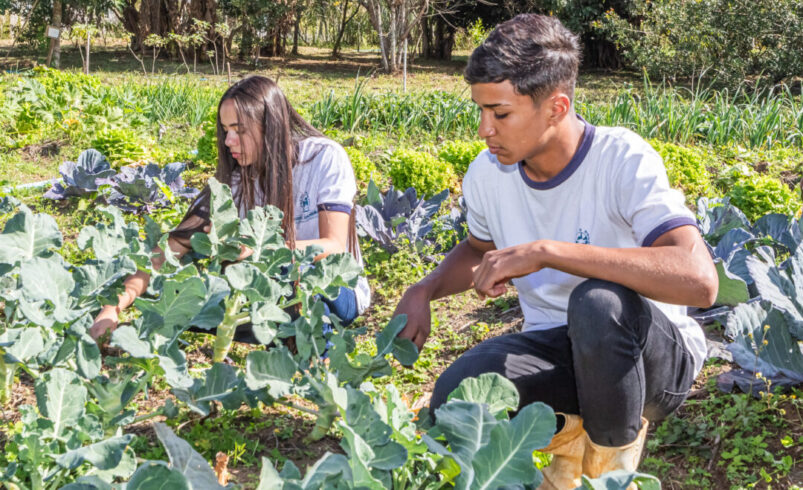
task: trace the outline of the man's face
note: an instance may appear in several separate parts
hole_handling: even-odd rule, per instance
[[[471,85],[472,98],[481,109],[480,124],[478,131],[479,136],[485,139],[491,153],[495,154],[500,163],[510,165],[529,158],[541,152],[550,136],[551,97],[547,96],[541,102],[534,102],[531,96],[518,94],[510,82],[506,80],[499,83],[476,83]]]

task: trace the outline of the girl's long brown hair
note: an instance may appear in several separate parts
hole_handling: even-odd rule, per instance
[[[233,172],[239,171],[239,192],[233,198],[239,210],[250,210],[256,206],[256,187],[261,190],[266,204],[270,204],[280,209],[284,214],[282,224],[285,239],[291,249],[295,247],[294,208],[292,170],[299,162],[299,143],[309,137],[323,137],[321,133],[300,116],[293,108],[277,84],[271,79],[261,76],[250,76],[235,83],[224,93],[218,106],[217,130],[218,164],[215,175],[218,181],[231,186]],[[225,145],[226,135],[219,117],[221,105],[229,99],[233,102],[238,120],[238,130],[252,132],[259,137],[257,141],[257,153],[252,160],[253,164],[241,167],[232,156],[229,148]],[[353,208],[349,224],[347,248],[356,257],[357,243]],[[186,228],[185,223],[193,212],[192,205],[177,231]],[[208,200],[208,189],[204,193]]]
[[[219,116],[217,120],[218,165],[215,176],[218,180],[231,186],[233,171],[240,171],[239,193],[234,198],[239,210],[250,210],[256,206],[256,185],[262,191],[266,204],[274,205],[284,213],[282,224],[286,240],[292,249],[295,245],[294,208],[292,170],[298,163],[299,143],[309,137],[322,135],[296,112],[276,83],[267,77],[250,76],[232,85],[223,95],[218,106],[218,114],[223,103],[229,100],[233,102],[238,119],[239,130],[252,131],[262,137],[257,140],[257,155],[253,157],[254,164],[242,167],[238,164],[225,144],[226,135]]]

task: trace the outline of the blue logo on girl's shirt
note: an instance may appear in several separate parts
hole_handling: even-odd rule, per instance
[[[581,228],[579,228],[577,234],[576,239],[576,243],[583,244],[589,244],[590,240],[588,231]]]
[[[308,192],[304,192],[301,196],[299,200],[299,205],[301,209],[301,213],[294,218],[297,223],[305,222],[313,218],[318,215],[317,209],[311,209],[310,201]]]

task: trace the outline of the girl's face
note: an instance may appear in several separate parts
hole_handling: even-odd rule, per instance
[[[247,166],[252,164],[256,161],[259,136],[259,128],[247,127],[239,122],[235,105],[233,100],[229,99],[223,102],[220,108],[219,116],[225,135],[225,144],[231,153],[233,158],[237,161],[240,166]]]

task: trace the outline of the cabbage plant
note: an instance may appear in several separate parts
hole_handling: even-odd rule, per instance
[[[44,194],[44,198],[59,200],[74,196],[82,196],[99,190],[99,186],[116,173],[104,156],[96,150],[90,149],[82,152],[76,162],[66,161],[59,168],[62,182],[55,182],[50,190]]]

